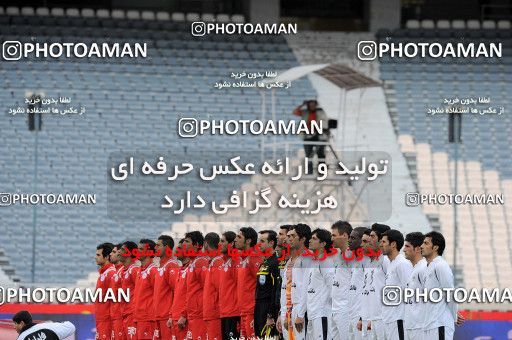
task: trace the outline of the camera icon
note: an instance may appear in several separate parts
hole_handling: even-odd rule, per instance
[[[180,137],[187,138],[192,138],[197,136],[198,132],[198,121],[194,118],[181,118],[178,123],[178,133]]]
[[[406,205],[409,206],[413,207],[414,206],[418,206],[419,204],[419,193],[407,193],[406,196]]]
[[[2,46],[2,55],[4,60],[7,60],[12,61],[21,59],[22,55],[22,46],[21,42],[17,41],[5,41]]]
[[[402,291],[401,287],[397,286],[384,286],[382,292],[382,303],[387,306],[397,306],[401,304],[402,302]]]
[[[10,193],[0,193],[0,206],[10,206],[12,203],[12,198]]]
[[[376,59],[377,55],[377,46],[376,42],[372,41],[360,41],[358,44],[357,49],[357,53],[358,59],[362,60],[363,61],[370,61]]]
[[[191,32],[193,36],[204,36],[206,32],[206,23],[204,22],[193,22],[191,26]]]

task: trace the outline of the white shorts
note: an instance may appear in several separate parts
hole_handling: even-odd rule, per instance
[[[305,340],[306,338],[306,330],[304,329],[299,333],[296,329],[294,323],[294,322],[297,317],[297,309],[292,309],[291,317],[291,321],[293,326],[293,335],[295,340]],[[288,330],[288,326],[286,322],[285,318],[282,317],[281,322],[282,320],[282,324],[283,336],[285,340],[289,339]],[[310,332],[309,326],[307,330],[309,334]]]
[[[322,317],[320,318],[316,318],[312,320],[308,320],[308,335],[307,339],[316,340],[332,340],[331,333],[331,325],[330,318],[326,317]]]
[[[344,340],[349,339],[350,318],[348,311],[343,311],[337,312],[332,314],[331,321],[331,330],[332,338],[336,340]]]
[[[424,331],[421,329],[406,329],[405,333],[406,337],[407,340],[422,340],[424,336]]]
[[[349,330],[349,334],[350,340],[362,340],[362,332],[357,329],[357,324],[359,320],[359,318],[352,318],[351,320],[350,318]]]
[[[371,330],[367,330],[368,321],[363,320],[363,337],[364,339],[375,340],[386,340],[386,335],[384,322],[381,320],[372,320],[371,323]]]
[[[385,323],[385,332],[386,340],[405,340],[406,338],[403,320],[399,320],[389,323]]]
[[[454,334],[454,328],[448,328],[445,326],[441,326],[443,327],[440,327],[428,330],[424,330],[423,336],[423,340],[453,340]]]

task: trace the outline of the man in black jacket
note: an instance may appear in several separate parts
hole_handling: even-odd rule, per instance
[[[273,336],[277,334],[275,327],[275,323],[277,319],[277,315],[279,308],[276,304],[276,294],[279,294],[280,287],[278,287],[279,277],[278,261],[274,251],[272,251],[272,256],[266,257],[259,269],[257,274],[256,299],[254,314],[254,327],[256,336],[260,338],[265,338],[266,334],[264,331],[265,326],[272,327],[272,332],[268,335]],[[277,244],[277,232],[270,230],[260,231],[260,249],[263,253],[269,248],[274,250]]]
[[[56,322],[48,322],[36,324],[33,322],[31,314],[27,311],[20,311],[13,316],[14,327],[19,335],[17,340],[30,340],[34,339],[57,340],[62,340],[74,334],[75,332],[75,327],[72,323],[67,321],[62,323]]]

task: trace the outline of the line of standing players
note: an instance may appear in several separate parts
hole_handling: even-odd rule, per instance
[[[96,289],[129,290],[130,302],[96,302],[96,339],[123,340],[127,339],[202,340],[280,338],[292,340],[309,339],[404,339],[420,334],[419,339],[426,339],[435,332],[453,336],[453,322],[448,315],[443,315],[441,322],[433,320],[428,331],[424,326],[425,309],[420,316],[416,305],[410,316],[417,319],[405,323],[404,303],[391,311],[381,308],[381,290],[393,270],[404,272],[405,266],[411,270],[401,281],[410,281],[413,268],[422,258],[424,235],[415,233],[407,234],[404,251],[407,261],[398,254],[404,243],[403,234],[382,224],[374,224],[371,229],[362,227],[354,228],[346,221],[338,221],[332,225],[331,232],[325,229],[312,230],[305,224],[280,226],[278,234],[272,230],[255,231],[252,227],[241,228],[238,232],[226,231],[220,235],[212,232],[205,235],[198,231],[187,232],[176,246],[171,236],[161,235],[156,242],[143,238],[137,244],[129,240],[120,244],[103,243],[97,247],[96,262],[100,269]],[[347,261],[359,248],[381,250],[384,254],[362,261]],[[323,254],[333,248],[339,250],[338,254],[323,261],[314,258],[301,256],[306,246],[324,259]],[[230,249],[234,248],[247,253],[258,245],[260,251],[272,256],[234,256]],[[430,247],[436,250],[434,255],[443,255],[444,238],[440,247],[438,234],[430,233]]]

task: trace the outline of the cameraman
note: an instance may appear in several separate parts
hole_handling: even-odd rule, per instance
[[[307,174],[312,174],[313,164],[312,159],[314,155],[314,150],[315,148],[319,163],[325,163],[325,144],[315,144],[310,142],[318,142],[327,143],[329,134],[328,127],[328,119],[323,109],[317,107],[318,103],[316,100],[307,100],[293,110],[293,114],[300,117],[307,122],[309,132],[314,134],[301,134],[304,141],[304,145],[305,155],[308,159],[308,169]],[[311,122],[316,121],[319,125],[321,124],[323,130],[321,134],[316,133],[312,127]]]

